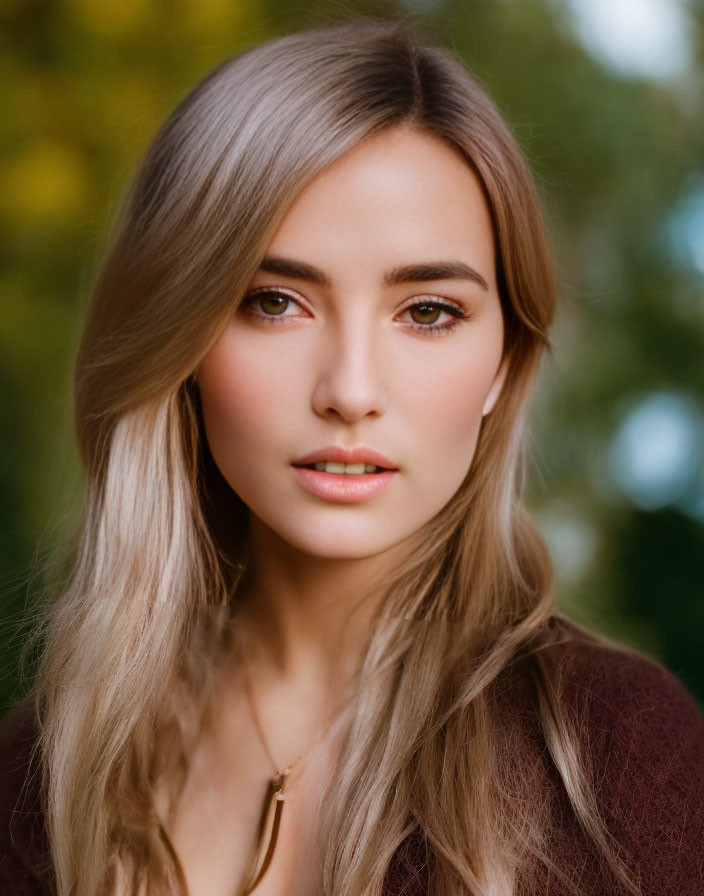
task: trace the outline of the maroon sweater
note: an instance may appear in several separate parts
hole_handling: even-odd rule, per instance
[[[704,724],[695,703],[675,677],[653,662],[628,652],[596,644],[573,625],[557,619],[552,624],[574,639],[565,649],[561,668],[564,684],[563,699],[585,721],[585,744],[593,765],[598,803],[606,824],[644,896],[702,896],[704,892]],[[11,713],[0,726],[0,893],[4,896],[49,896],[54,892],[35,770],[28,763],[36,735],[32,716],[22,708]],[[530,687],[528,683],[512,690],[505,708],[511,723],[521,727],[529,761],[522,760],[517,775],[531,774],[531,792],[549,805],[553,824],[549,842],[553,860],[587,896],[620,896],[624,894],[577,823],[559,777],[545,748]],[[390,866],[384,896],[427,896],[429,862],[420,831],[400,845]],[[566,890],[546,868],[539,868],[519,885],[517,896],[561,896]]]

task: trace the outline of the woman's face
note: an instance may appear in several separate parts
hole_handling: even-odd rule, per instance
[[[265,259],[237,310],[199,368],[198,377],[208,443],[222,475],[249,508],[259,529],[310,556],[347,559],[373,556],[402,543],[442,509],[460,486],[470,466],[483,416],[493,408],[502,384],[503,323],[494,270],[494,246],[490,218],[478,181],[464,159],[439,139],[399,126],[368,139],[313,179],[299,194],[267,247]],[[320,471],[301,466],[308,461],[342,461],[347,450],[357,452],[352,469],[335,466]],[[391,471],[358,473],[360,463],[381,465]]]

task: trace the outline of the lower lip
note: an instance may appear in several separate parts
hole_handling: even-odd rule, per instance
[[[293,468],[300,482],[308,491],[317,496],[330,500],[345,503],[351,503],[365,500],[374,497],[384,491],[399,471],[391,470],[373,474],[334,474],[319,471],[305,467],[294,467]]]

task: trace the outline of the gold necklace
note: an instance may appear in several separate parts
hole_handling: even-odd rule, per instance
[[[272,860],[277,841],[283,813],[283,805],[286,798],[284,791],[286,780],[294,766],[318,743],[331,727],[333,721],[351,701],[347,700],[329,721],[329,707],[323,727],[306,749],[284,768],[279,768],[273,757],[262,728],[253,697],[250,675],[243,642],[242,644],[243,674],[247,701],[259,739],[269,762],[276,771],[269,781],[267,791],[263,803],[256,840],[249,858],[242,888],[238,896],[249,896],[265,874]]]
[[[242,886],[238,892],[238,896],[249,896],[263,877],[271,862],[276,844],[283,811],[284,789],[286,779],[294,765],[300,761],[327,732],[335,721],[355,698],[349,697],[328,721],[329,710],[323,727],[316,737],[294,761],[284,768],[277,769],[277,765],[272,756],[261,726],[252,695],[248,664],[245,657],[244,644],[242,643],[241,655],[246,697],[260,741],[269,761],[276,772],[270,779],[263,803],[259,826],[255,843],[248,860]],[[171,857],[183,896],[190,896],[183,867],[162,820],[157,812],[158,832],[163,845]]]

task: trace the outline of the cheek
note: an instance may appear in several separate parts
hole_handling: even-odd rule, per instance
[[[492,384],[499,359],[499,353],[487,352],[460,356],[430,368],[419,365],[409,372],[405,401],[408,417],[413,420],[417,438],[421,440],[427,452],[454,462],[466,471],[472,456],[481,424],[484,404]]]
[[[232,484],[239,471],[245,468],[250,470],[264,447],[275,443],[272,423],[277,420],[279,428],[288,411],[291,415],[291,403],[283,388],[279,388],[274,367],[270,372],[262,370],[261,359],[255,367],[248,363],[247,352],[229,345],[226,339],[214,347],[202,363],[198,377],[206,436],[213,456],[225,478]]]

